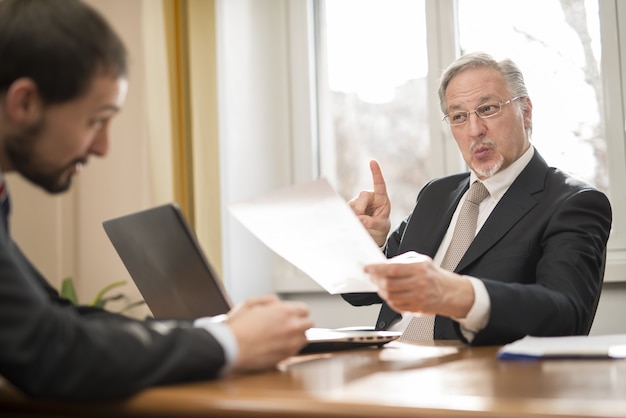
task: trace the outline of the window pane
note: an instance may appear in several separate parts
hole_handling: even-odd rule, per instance
[[[426,29],[424,13],[424,1],[404,0],[334,0],[318,3],[318,91],[320,127],[320,173],[331,181],[345,199],[349,199],[361,190],[372,188],[368,161],[375,158],[381,163],[392,201],[392,223],[396,223],[412,211],[418,190],[430,176],[425,170],[425,163],[430,155],[426,80],[428,64],[426,50]]]
[[[511,58],[522,68],[533,105],[533,126],[532,141],[550,165],[558,167],[593,184],[606,192],[609,185],[602,105],[602,92],[599,18],[597,1],[571,0],[525,0],[513,1],[491,0],[458,0],[458,15],[460,43],[462,52],[486,51],[498,59]]]

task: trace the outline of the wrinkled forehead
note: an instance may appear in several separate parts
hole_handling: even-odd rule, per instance
[[[445,102],[448,109],[457,108],[462,105],[470,103],[476,105],[494,100],[504,100],[510,93],[503,76],[500,72],[492,68],[486,67],[466,69],[455,75],[449,82],[445,91]]]

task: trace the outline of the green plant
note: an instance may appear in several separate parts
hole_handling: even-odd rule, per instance
[[[116,281],[102,288],[94,297],[89,304],[89,306],[98,307],[104,309],[108,302],[119,300],[124,298],[124,294],[120,293],[108,295],[109,292],[114,289],[125,285],[127,281]],[[60,296],[69,300],[75,305],[79,305],[78,299],[72,277],[67,277],[62,282],[61,287]],[[131,309],[144,304],[143,300],[132,302],[122,307],[117,313],[123,313]]]

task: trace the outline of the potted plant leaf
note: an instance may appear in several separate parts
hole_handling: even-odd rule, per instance
[[[97,307],[104,309],[109,302],[119,300],[124,298],[124,294],[120,292],[113,294],[109,294],[112,290],[125,285],[127,281],[116,281],[104,287],[99,291],[97,293],[90,302],[89,306]],[[66,277],[62,282],[60,296],[69,300],[75,305],[79,305],[78,299],[72,277]],[[144,304],[143,300],[135,301],[123,306],[117,313],[124,313],[131,309]]]

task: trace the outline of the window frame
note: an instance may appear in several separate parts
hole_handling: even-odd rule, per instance
[[[602,69],[605,121],[605,127],[607,146],[607,162],[609,170],[609,182],[610,186],[609,195],[613,212],[613,221],[611,234],[608,245],[607,260],[604,282],[626,282],[626,259],[626,189],[619,189],[620,179],[626,179],[626,160],[625,135],[626,117],[624,111],[626,107],[626,87],[624,81],[626,77],[626,36],[620,28],[626,29],[626,5],[617,0],[609,1],[599,0],[600,25],[602,45]]]

